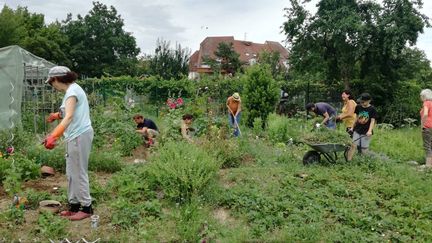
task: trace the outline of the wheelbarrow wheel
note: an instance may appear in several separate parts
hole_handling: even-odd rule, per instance
[[[303,160],[303,164],[306,165],[316,164],[320,162],[320,154],[316,151],[309,151],[304,155]]]

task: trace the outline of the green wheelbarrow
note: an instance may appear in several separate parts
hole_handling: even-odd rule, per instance
[[[350,146],[341,144],[333,144],[329,143],[323,144],[312,144],[304,142],[302,142],[312,148],[314,150],[307,151],[305,155],[303,157],[303,164],[306,165],[316,164],[321,162],[321,158],[323,158],[329,162],[330,163],[335,163],[338,159],[338,153],[339,153],[343,152],[343,156],[345,159],[345,161],[348,161],[347,157]]]

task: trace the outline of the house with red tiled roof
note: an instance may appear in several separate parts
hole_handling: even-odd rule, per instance
[[[200,74],[210,74],[213,72],[208,64],[203,61],[205,57],[216,58],[214,54],[218,47],[219,43],[224,42],[229,43],[233,43],[233,49],[240,55],[239,60],[247,65],[252,65],[256,63],[258,58],[259,54],[264,51],[271,52],[279,52],[280,56],[280,63],[286,66],[288,58],[288,53],[287,49],[282,46],[279,42],[270,41],[266,41],[262,44],[249,41],[235,40],[233,36],[218,36],[216,37],[208,37],[203,40],[200,44],[200,49],[194,52],[190,58],[189,65],[189,78],[194,79],[199,78]]]

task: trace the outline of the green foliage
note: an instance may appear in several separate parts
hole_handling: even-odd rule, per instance
[[[150,100],[157,104],[160,104],[166,101],[166,98],[170,96],[170,94],[178,94],[182,97],[191,97],[194,92],[194,81],[185,78],[177,80],[172,79],[168,80],[155,76],[151,76],[143,78],[139,78],[127,76],[120,76],[118,77],[103,77],[99,79],[87,79],[79,82],[82,87],[90,94],[94,93],[103,97],[106,101],[109,97],[122,96],[126,95],[126,88],[132,89],[135,92],[141,94],[146,94]]]
[[[30,13],[26,7],[19,7],[15,10],[12,9],[5,5],[0,13],[0,47],[3,47],[11,45],[18,45],[26,49],[34,54],[56,63],[61,63],[65,65],[72,64],[66,53],[69,47],[69,44],[67,36],[61,32],[60,23],[56,22],[47,25],[44,21],[44,14]]]
[[[134,113],[124,112],[121,106],[111,102],[111,107],[103,107],[101,106],[94,110],[92,114],[92,121],[96,136],[93,141],[94,147],[99,148],[103,146],[110,145],[109,149],[113,149],[118,152],[123,156],[131,155],[131,151],[143,143],[142,137],[136,131],[136,124],[134,124],[132,118]],[[116,156],[112,157],[116,159]]]
[[[13,146],[15,148],[15,152],[25,148],[30,145],[31,141],[34,139],[33,135],[23,129],[19,128],[15,128],[11,130],[4,130],[0,131],[0,150],[3,154],[9,146]],[[11,136],[13,136],[13,140],[12,138]]]
[[[57,171],[65,173],[65,167],[66,169],[65,162],[65,154],[64,147],[58,145],[55,149],[51,150],[47,150],[42,146],[44,145],[32,145],[34,146],[30,146],[23,150],[23,154],[25,154],[29,159],[34,160],[36,164],[49,166],[53,168]]]
[[[8,193],[11,196],[21,191],[21,182],[26,180],[38,178],[40,174],[39,169],[41,168],[33,160],[29,159],[21,154],[16,153],[9,158],[8,159],[0,158],[0,182]]]
[[[423,52],[411,47],[416,43],[418,36],[429,23],[427,17],[421,13],[422,1],[388,0],[380,2],[348,0],[344,1],[320,0],[317,5],[317,12],[313,15],[306,10],[307,1],[290,0],[292,6],[286,9],[287,21],[282,25],[288,41],[292,44],[290,50],[290,72],[288,76],[290,80],[300,80],[305,76],[315,76],[311,83],[323,84],[326,92],[318,92],[317,95],[325,93],[333,94],[331,99],[337,99],[341,89],[350,88],[356,95],[366,91],[373,95],[374,105],[382,108],[381,114],[389,114],[379,119],[390,119],[384,122],[395,122],[390,115],[395,109],[394,104],[402,104],[404,108],[403,114],[414,114],[410,104],[404,105],[404,99],[397,93],[405,93],[407,86],[410,90],[415,91],[414,86],[423,86],[425,80],[431,80],[431,67]],[[418,99],[411,99],[412,102]]]
[[[222,168],[235,168],[240,166],[247,155],[240,150],[240,145],[236,139],[217,139],[217,138],[208,141],[202,144],[203,148],[211,155],[219,161],[220,161]]]
[[[99,151],[95,149],[90,155],[89,162],[89,170],[91,171],[100,172],[104,172],[113,173],[121,170],[123,166],[122,162],[121,161],[120,154],[114,151]]]
[[[316,128],[312,131],[309,132],[305,131],[301,138],[302,140],[312,144],[331,143],[335,144],[339,144],[350,145],[352,141],[352,140],[349,136],[345,131],[337,130],[331,130],[321,126],[322,127]]]
[[[19,207],[19,209],[13,206],[11,207],[0,214],[0,225],[4,225],[7,227],[5,228],[10,228],[12,229],[17,227],[17,225],[21,225],[25,223],[24,212],[25,212],[23,208]]]
[[[156,156],[148,167],[149,178],[164,191],[166,198],[172,201],[183,202],[187,202],[194,196],[200,195],[204,191],[208,184],[215,176],[216,172],[220,165],[213,157],[198,147],[184,142],[169,142],[160,148],[160,153]]]
[[[124,198],[131,202],[135,202],[147,200],[154,198],[155,194],[151,187],[152,185],[149,183],[144,183],[149,181],[148,174],[144,171],[136,167],[127,167],[114,175],[108,185],[108,190],[114,193],[120,198]]]
[[[208,224],[208,215],[206,214],[199,201],[195,198],[188,203],[180,207],[176,216],[176,221],[177,231],[182,241],[189,242],[200,242],[205,235],[209,233]]]
[[[45,191],[37,191],[33,189],[27,189],[23,194],[27,199],[29,204],[25,205],[29,208],[27,209],[32,209],[34,210],[38,208],[39,206],[39,202],[45,200],[47,200],[51,199],[51,194]],[[92,194],[93,196],[93,191]]]
[[[162,213],[162,209],[161,205],[157,200],[151,201],[146,201],[143,203],[132,203],[124,198],[120,198],[113,202],[111,206],[113,210],[111,218],[111,223],[124,229],[133,228],[139,226],[139,223],[142,222],[143,218],[159,218]]]
[[[243,105],[245,106],[248,112],[247,122],[248,126],[252,127],[254,119],[260,117],[263,122],[263,129],[267,121],[268,115],[274,111],[276,103],[278,100],[278,90],[276,82],[272,77],[271,73],[267,65],[256,65],[251,67],[247,70],[246,75],[243,77],[245,85]]]
[[[68,37],[70,44],[69,56],[74,62],[72,68],[79,73],[92,77],[96,77],[118,75],[134,75],[136,71],[137,57],[140,51],[136,44],[135,38],[129,33],[124,30],[124,21],[113,6],[108,7],[97,1],[93,3],[93,7],[88,14],[83,17],[79,14],[74,21],[71,14],[68,15],[62,26],[62,30]]]
[[[43,212],[39,214],[37,222],[37,227],[35,231],[39,236],[45,239],[63,239],[69,235],[68,231],[66,229],[67,224],[67,220],[65,218],[56,216],[50,212]]]
[[[224,42],[219,42],[217,49],[214,53],[215,58],[212,58],[209,56],[204,57],[202,60],[210,65],[214,73],[224,72],[233,75],[237,73],[241,67],[240,56],[234,49],[232,41],[231,43]]]
[[[273,113],[269,115],[268,128],[267,126],[268,131],[268,135],[270,140],[275,143],[279,142],[286,143],[293,138],[298,138],[302,129],[301,126],[302,123],[294,119],[290,119],[286,117],[277,115]],[[255,130],[255,125],[254,128]]]
[[[393,160],[404,163],[408,161],[415,161],[419,163],[423,162],[425,157],[425,153],[424,151],[420,128],[405,128],[403,129],[396,129],[392,130],[380,129],[375,129],[374,134],[372,138],[371,149],[374,151],[378,151],[392,158]]]
[[[148,74],[158,76],[165,80],[169,80],[173,79],[178,80],[182,78],[187,76],[189,68],[189,62],[190,50],[186,48],[182,48],[180,44],[176,44],[175,50],[170,48],[170,43],[171,42],[159,39],[157,40],[155,52],[154,56],[150,58],[148,68]]]
[[[385,117],[382,119],[388,122],[397,126],[401,126],[404,119],[408,118],[412,118],[420,120],[419,109],[420,111],[421,103],[419,96],[421,91],[421,87],[419,83],[415,80],[407,80],[406,82],[402,83],[400,89],[396,90],[396,94],[394,94],[395,100],[396,102],[393,104],[389,104],[389,106],[382,110],[387,111],[382,115]]]
[[[304,168],[292,162],[289,166],[278,167],[270,166],[255,168],[245,168],[232,170],[223,177],[233,186],[221,192],[220,205],[231,209],[236,216],[246,219],[255,239],[263,239],[277,241],[295,240],[300,241],[332,241],[336,239],[343,241],[381,241],[399,239],[423,241],[430,237],[428,231],[430,227],[426,222],[430,216],[427,197],[432,192],[421,189],[427,186],[425,180],[429,181],[428,174],[419,174],[414,170],[408,169],[406,165],[400,165],[371,158],[364,158],[347,166],[342,164],[329,167]],[[308,175],[302,178],[299,173]],[[395,178],[396,173],[402,177]],[[418,212],[415,217],[413,211]],[[411,189],[415,186],[415,192]]]
[[[272,52],[264,51],[260,53],[259,52],[258,63],[259,63],[263,65],[264,64],[268,65],[270,67],[273,78],[276,79],[282,78],[285,74],[287,70],[285,66],[281,63],[280,62],[280,52],[274,51]]]

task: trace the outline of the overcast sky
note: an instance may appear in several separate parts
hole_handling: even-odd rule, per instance
[[[99,0],[104,4],[113,5],[124,20],[126,30],[132,32],[142,53],[153,54],[157,38],[162,38],[169,41],[173,44],[177,42],[193,51],[199,49],[199,43],[207,36],[232,36],[236,39],[241,40],[245,39],[262,44],[266,40],[277,41],[281,42],[285,39],[280,27],[285,20],[283,9],[289,5],[289,0],[205,0]],[[77,14],[86,15],[92,7],[92,0],[0,0],[0,6],[7,5],[13,8],[19,6],[27,6],[30,11],[44,14],[46,22],[51,22],[55,20],[65,20],[67,13],[72,13],[75,19]],[[417,44],[419,48],[425,51],[429,60],[432,60],[432,29],[428,28],[420,37]],[[425,4],[422,12],[432,18],[432,1],[424,0]],[[317,1],[312,1],[311,10]]]

